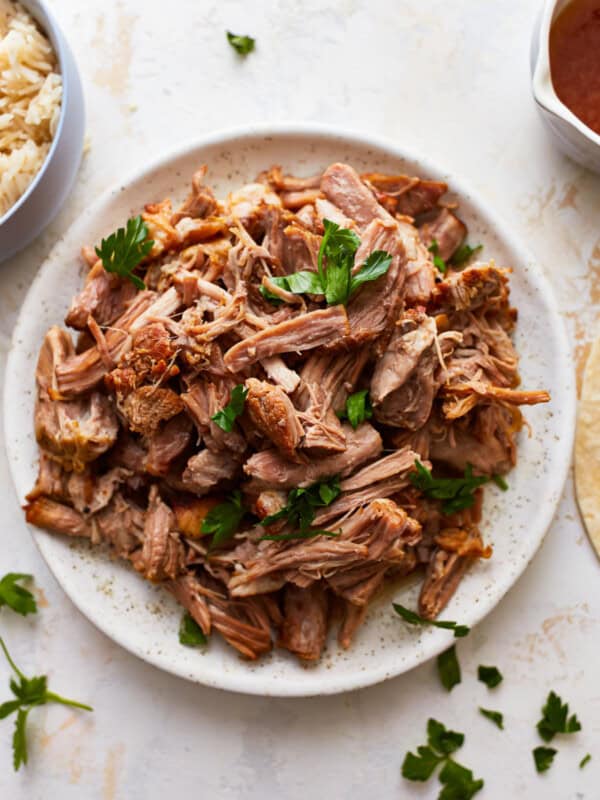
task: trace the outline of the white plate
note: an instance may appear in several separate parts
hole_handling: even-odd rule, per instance
[[[566,477],[572,445],[574,413],[574,375],[567,340],[550,289],[541,271],[509,232],[458,179],[393,145],[359,135],[342,134],[316,125],[272,126],[215,134],[161,159],[104,196],[88,209],[54,249],[36,277],[23,306],[15,331],[6,373],[5,420],[8,455],[19,498],[23,498],[36,479],[37,449],[33,433],[34,369],[42,337],[49,326],[61,322],[71,298],[81,284],[80,245],[96,243],[147,203],[172,196],[178,201],[185,196],[192,173],[201,163],[209,164],[209,182],[221,197],[275,162],[296,175],[311,175],[334,161],[347,161],[360,170],[399,171],[447,181],[460,200],[460,213],[469,226],[471,242],[484,242],[484,253],[502,265],[513,265],[512,300],[520,311],[515,343],[521,356],[523,387],[550,389],[553,403],[525,409],[533,435],[521,434],[518,465],[509,477],[509,492],[487,487],[482,528],[485,540],[495,546],[493,558],[476,564],[466,576],[443,616],[472,626],[490,612],[527,566],[539,546],[553,516]],[[96,626],[128,650],[156,666],[191,680],[225,689],[262,695],[301,696],[335,693],[369,685],[400,674],[436,655],[453,641],[447,630],[409,628],[395,615],[390,606],[391,595],[373,608],[349,652],[340,650],[332,636],[321,662],[306,667],[279,649],[257,663],[243,661],[216,636],[204,652],[179,645],[177,634],[181,611],[165,591],[142,580],[126,566],[92,551],[85,543],[74,543],[31,527],[32,535],[51,570],[72,601]],[[415,608],[418,584],[395,591],[396,600]]]

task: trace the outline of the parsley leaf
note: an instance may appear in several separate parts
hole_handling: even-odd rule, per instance
[[[507,491],[509,489],[509,485],[503,476],[496,474],[492,475],[492,479],[497,486],[503,491]]]
[[[218,505],[211,509],[203,520],[201,525],[200,534],[213,534],[212,544],[213,548],[230,539],[237,531],[241,521],[246,512],[242,502],[242,496],[240,490],[235,490],[227,501]]]
[[[320,276],[315,272],[304,270],[290,275],[270,278],[270,282],[284,290],[293,294],[324,294],[325,290]],[[267,287],[261,286],[259,290],[264,297],[272,302],[282,302],[281,298],[269,291]]]
[[[182,617],[179,632],[179,642],[184,645],[191,646],[199,646],[207,644],[207,638],[200,627],[187,611]]]
[[[436,755],[430,747],[420,746],[417,749],[418,756],[411,752],[407,752],[404,759],[401,770],[402,776],[407,780],[424,782],[429,779],[438,765],[443,760],[443,756]]]
[[[581,760],[579,764],[579,768],[582,769],[588,764],[592,757],[590,753],[587,753]]]
[[[316,514],[316,509],[330,505],[340,494],[339,478],[335,477],[327,481],[314,484],[310,487],[293,489],[288,494],[286,505],[276,513],[267,516],[262,521],[262,526],[268,526],[279,520],[286,519],[288,524],[296,528],[297,533],[265,535],[260,539],[269,540],[286,540],[300,538],[311,538],[318,535],[338,536],[335,532],[309,528]]]
[[[469,244],[465,243],[460,246],[455,252],[450,259],[450,263],[454,266],[461,266],[467,262],[472,256],[483,248],[483,244],[479,244],[472,248]]]
[[[223,431],[230,433],[233,429],[235,421],[243,412],[248,391],[243,384],[238,384],[231,390],[229,402],[220,410],[210,417]]]
[[[154,240],[148,240],[148,228],[140,215],[128,220],[125,228],[120,228],[106,239],[102,239],[100,247],[95,248],[96,255],[102,260],[103,267],[107,272],[111,272],[128,279],[139,289],[145,289],[145,283],[133,273],[134,268],[149,254],[154,244]]]
[[[14,573],[7,573],[0,581],[0,607],[6,605],[16,612],[24,616],[28,614],[37,612],[37,605],[34,597],[31,592],[16,583],[25,580],[32,580],[32,576],[28,574]]]
[[[450,692],[453,687],[461,682],[461,674],[460,665],[457,658],[455,645],[440,654],[437,659],[438,672],[442,685]]]
[[[537,772],[540,773],[547,771],[550,767],[557,752],[557,749],[539,746],[532,751]]]
[[[482,715],[494,723],[498,728],[502,730],[504,729],[503,722],[503,714],[500,712],[479,707],[479,710]]]
[[[245,56],[254,50],[255,46],[255,39],[247,35],[236,35],[226,30],[227,39],[229,43],[236,51],[240,55]]]
[[[490,481],[487,476],[473,476],[473,469],[471,464],[467,465],[463,478],[434,478],[431,472],[417,459],[415,463],[416,472],[408,474],[412,484],[419,489],[429,498],[444,500],[442,507],[442,513],[446,515],[452,514],[460,510],[471,507],[475,501],[474,491],[480,486]]]
[[[397,603],[392,603],[394,610],[408,623],[413,625],[432,626],[443,629],[453,630],[455,638],[461,638],[465,636],[470,632],[470,628],[465,625],[460,625],[453,621],[435,620],[430,620],[419,616],[416,612],[412,611]]]
[[[552,740],[557,733],[570,734],[581,730],[581,725],[575,714],[570,717],[568,716],[569,708],[568,704],[562,702],[559,696],[551,690],[548,696],[546,703],[542,709],[542,717],[536,726],[539,734],[544,741],[548,742]]]
[[[461,747],[464,742],[464,734],[447,729],[442,723],[430,717],[427,724],[428,745],[439,753],[446,755],[450,755]]]
[[[377,250],[371,253],[359,270],[355,274],[351,276],[349,294],[351,295],[361,286],[365,283],[375,280],[387,273],[392,261],[392,256],[385,251]]]
[[[499,670],[494,666],[489,666],[479,665],[478,670],[478,680],[486,684],[489,689],[495,688],[497,686],[503,681],[503,677]]]
[[[439,254],[439,245],[438,241],[434,238],[427,249],[432,253],[434,266],[444,275],[447,271],[447,263],[443,260]]]
[[[367,388],[357,392],[348,396],[344,409],[337,412],[337,415],[340,420],[347,419],[355,431],[359,425],[367,419],[371,419],[373,415],[373,411]]]
[[[449,759],[448,759],[445,764],[439,775],[439,780],[444,786],[438,797],[438,800],[469,800],[480,791],[484,784],[482,779],[475,780],[472,771]]]
[[[9,686],[16,699],[7,701],[0,705],[0,720],[8,717],[16,711],[17,714],[12,742],[13,750],[13,765],[15,770],[19,769],[21,765],[27,764],[28,756],[26,734],[26,723],[29,712],[33,707],[46,704],[52,702],[76,708],[90,711],[94,710],[89,706],[60,696],[47,690],[47,676],[37,676],[29,679],[21,672],[12,659],[1,636],[0,638],[0,647],[16,677],[10,679]]]

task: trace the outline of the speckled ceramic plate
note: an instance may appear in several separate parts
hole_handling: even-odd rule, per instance
[[[209,180],[219,196],[251,179],[265,167],[277,162],[296,175],[310,175],[334,161],[347,161],[360,170],[410,173],[447,181],[460,202],[461,215],[469,225],[471,241],[484,242],[486,255],[501,265],[513,265],[512,298],[520,313],[516,336],[524,388],[549,388],[553,403],[525,409],[532,433],[521,434],[518,465],[509,477],[510,489],[504,494],[494,487],[487,488],[482,527],[486,541],[494,544],[494,557],[473,566],[443,616],[474,626],[494,607],[522,573],[539,546],[553,516],[565,479],[572,446],[574,410],[573,370],[566,337],[550,289],[540,269],[491,212],[460,180],[396,145],[313,126],[286,126],[221,133],[184,147],[159,160],[94,203],[56,246],[29,290],[15,332],[6,375],[5,419],[7,447],[15,485],[22,500],[36,478],[37,449],[33,433],[34,367],[42,337],[49,326],[62,321],[71,297],[81,285],[80,245],[96,243],[146,203],[167,197],[184,198],[193,171],[202,163],[209,164]],[[85,543],[74,543],[32,528],[31,532],[45,560],[72,601],[99,628],[125,648],[158,667],[194,681],[229,690],[266,695],[296,696],[335,693],[369,685],[402,673],[436,655],[452,641],[447,630],[409,628],[391,611],[390,594],[373,606],[350,651],[341,651],[332,636],[320,664],[305,666],[278,649],[258,663],[247,663],[215,636],[205,652],[180,646],[177,634],[181,611],[166,592],[140,579],[130,568],[89,549]],[[414,608],[418,584],[395,589],[395,599]]]

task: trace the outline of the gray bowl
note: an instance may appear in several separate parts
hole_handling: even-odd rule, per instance
[[[31,13],[48,37],[55,51],[63,81],[63,96],[60,117],[56,133],[45,161],[29,186],[19,199],[0,219],[0,263],[23,248],[42,231],[60,209],[73,185],[82,155],[85,124],[85,113],[82,87],[77,67],[67,42],[45,2],[41,0],[20,0],[21,4]]]
[[[552,22],[570,0],[546,0],[543,4],[534,27],[531,45],[531,67],[533,95],[545,126],[557,147],[565,154],[585,167],[600,174],[600,136],[590,129],[563,104],[554,90],[551,78],[549,54],[549,35]]]

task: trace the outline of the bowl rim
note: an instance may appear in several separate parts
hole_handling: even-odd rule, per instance
[[[65,66],[67,62],[66,43],[60,27],[54,15],[45,0],[17,0],[33,18],[48,38],[57,58],[59,73],[62,79],[62,92],[60,113],[56,131],[45,159],[30,183],[18,199],[0,218],[0,227],[8,221],[27,201],[42,179],[57,148],[65,123],[66,110],[70,96],[70,83]],[[44,22],[40,18],[40,10],[45,17]],[[30,7],[35,4],[35,8]]]
[[[575,369],[564,321],[560,315],[552,287],[538,263],[512,230],[462,178],[450,177],[450,190],[476,207],[522,264],[534,273],[536,288],[543,297],[548,316],[556,328],[556,364],[563,371],[565,388],[562,407],[561,450],[565,457],[558,458],[548,491],[548,501],[536,514],[536,526],[540,533],[518,564],[498,582],[493,598],[482,597],[468,623],[474,627],[494,609],[523,573],[541,546],[556,511],[569,471],[575,428]],[[294,138],[311,136],[329,139],[344,144],[378,149],[399,160],[409,160],[418,165],[424,174],[434,177],[448,176],[448,172],[432,161],[411,149],[396,145],[384,137],[315,122],[274,122],[250,124],[223,129],[185,141],[144,164],[101,194],[79,219],[69,229],[69,236],[74,236],[99,212],[127,187],[195,150],[261,137]],[[182,667],[155,653],[147,653],[104,624],[101,614],[92,615],[80,599],[63,589],[78,610],[98,629],[129,652],[155,667],[194,682],[225,690],[262,696],[299,697],[336,694],[377,684],[406,672],[426,662],[450,646],[454,640],[451,632],[430,628],[426,630],[427,644],[421,643],[426,653],[419,657],[418,652],[397,671],[379,668],[338,676],[337,680],[320,685],[307,687],[302,680],[292,678],[284,684],[278,681],[267,686],[259,680],[242,680],[238,673],[223,672],[218,678],[192,676]],[[13,483],[20,498],[16,467],[17,458],[7,428],[12,397],[6,389],[4,395],[4,419],[9,465]],[[5,374],[13,374],[23,319],[27,316],[27,301],[26,297],[14,329]],[[62,588],[62,583],[44,552],[45,532],[27,525],[44,560]],[[50,262],[64,241],[62,237],[45,261]]]
[[[591,143],[600,147],[600,136],[575,115],[559,98],[554,88],[551,73],[549,51],[549,41],[550,29],[556,13],[562,11],[571,0],[545,0],[542,10],[537,38],[537,56],[534,68],[532,84],[534,98],[539,105],[547,111],[572,126]]]

